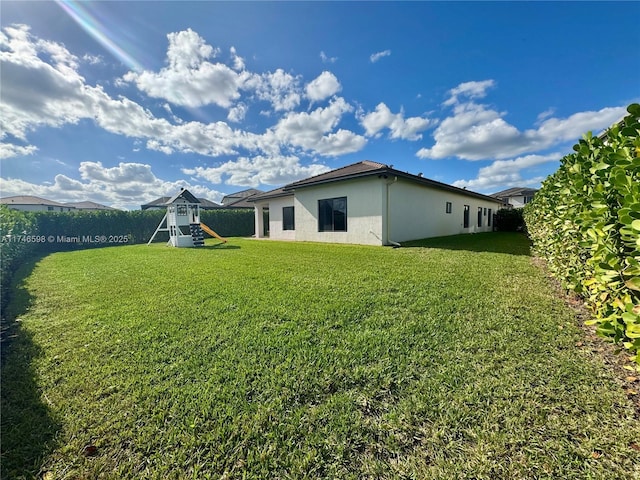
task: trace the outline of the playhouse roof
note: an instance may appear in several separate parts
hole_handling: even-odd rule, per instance
[[[167,205],[171,204],[175,202],[179,199],[182,198],[189,203],[198,204],[202,202],[197,198],[186,189],[182,187],[181,191],[169,199],[166,203]]]

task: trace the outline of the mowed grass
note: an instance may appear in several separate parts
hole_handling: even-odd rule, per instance
[[[20,285],[12,307],[21,316],[16,336],[5,350],[2,377],[2,478],[91,479],[311,478],[528,479],[623,479],[640,478],[640,427],[633,408],[612,374],[597,357],[578,347],[582,335],[574,315],[554,294],[543,273],[532,265],[525,236],[494,233],[417,242],[407,249],[231,239],[228,244],[197,249],[173,249],[163,245],[119,247],[55,254],[40,260]]]

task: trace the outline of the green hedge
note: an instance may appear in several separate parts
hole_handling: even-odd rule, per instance
[[[144,211],[107,211],[56,213],[52,212],[34,212],[39,234],[45,241],[41,246],[46,251],[57,251],[84,248],[101,247],[109,245],[146,243],[150,239],[166,212],[165,210],[146,210]],[[251,236],[254,232],[254,214],[253,210],[228,209],[201,211],[201,221],[222,236]],[[159,232],[154,241],[168,241],[167,232]]]
[[[508,209],[499,209],[496,213],[494,219],[494,226],[496,231],[511,231],[509,232],[523,231],[525,226],[522,209]]]
[[[27,235],[38,235],[37,225],[32,215],[27,213],[9,209],[4,205],[0,205],[0,234],[2,241],[0,244],[0,307],[3,311],[8,301],[11,279],[15,271],[20,265],[23,259],[27,258],[34,254],[37,248],[37,244],[35,243],[24,241]]]
[[[634,360],[640,365],[640,237],[640,105],[633,104],[628,107],[629,115],[619,124],[612,126],[602,137],[595,137],[589,133],[574,147],[575,153],[565,156],[558,171],[546,180],[532,202],[525,207],[524,215],[535,253],[547,260],[551,272],[563,282],[564,286],[580,294],[594,313],[588,324],[597,325],[598,333],[631,350]]]

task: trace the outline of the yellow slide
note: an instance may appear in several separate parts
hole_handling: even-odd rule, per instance
[[[205,232],[211,236],[216,238],[220,240],[224,243],[228,242],[227,241],[226,239],[220,236],[213,230],[203,223],[200,223],[201,229]]]

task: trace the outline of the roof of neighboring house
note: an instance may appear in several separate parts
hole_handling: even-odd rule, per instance
[[[221,205],[210,200],[203,198],[197,198],[200,202],[200,208],[203,209],[210,209],[219,208],[222,206]]]
[[[390,166],[381,163],[365,160],[321,174],[286,185],[281,188],[282,192],[272,191],[262,195],[258,195],[250,199],[251,202],[283,195],[291,192],[297,189],[320,185],[334,182],[373,176],[384,177],[401,177],[419,184],[495,202],[500,201],[492,197],[454,186],[439,182],[426,178],[421,175],[416,175],[394,169]]]
[[[252,188],[226,195],[222,198],[221,203],[224,207],[238,202],[239,201],[255,195],[264,193],[263,191],[253,188]]]
[[[257,195],[251,197],[248,202],[255,202],[255,201],[268,199],[293,195],[293,191],[285,190],[285,187],[281,187],[276,189]],[[250,206],[253,208],[253,205]]]
[[[170,198],[171,197],[165,196],[156,199],[146,204],[141,205],[142,210],[152,207],[165,207],[167,202]]]
[[[0,204],[13,205],[34,205],[53,206],[58,207],[75,208],[72,206],[34,196],[11,196],[9,197],[0,198]]]
[[[70,202],[63,204],[66,206],[74,207],[78,209],[103,210],[118,210],[118,209],[100,204],[90,201],[83,201],[81,202]]]
[[[502,191],[491,194],[492,197],[501,198],[519,196],[527,196],[535,194],[539,190],[525,187],[516,187],[508,189]]]

